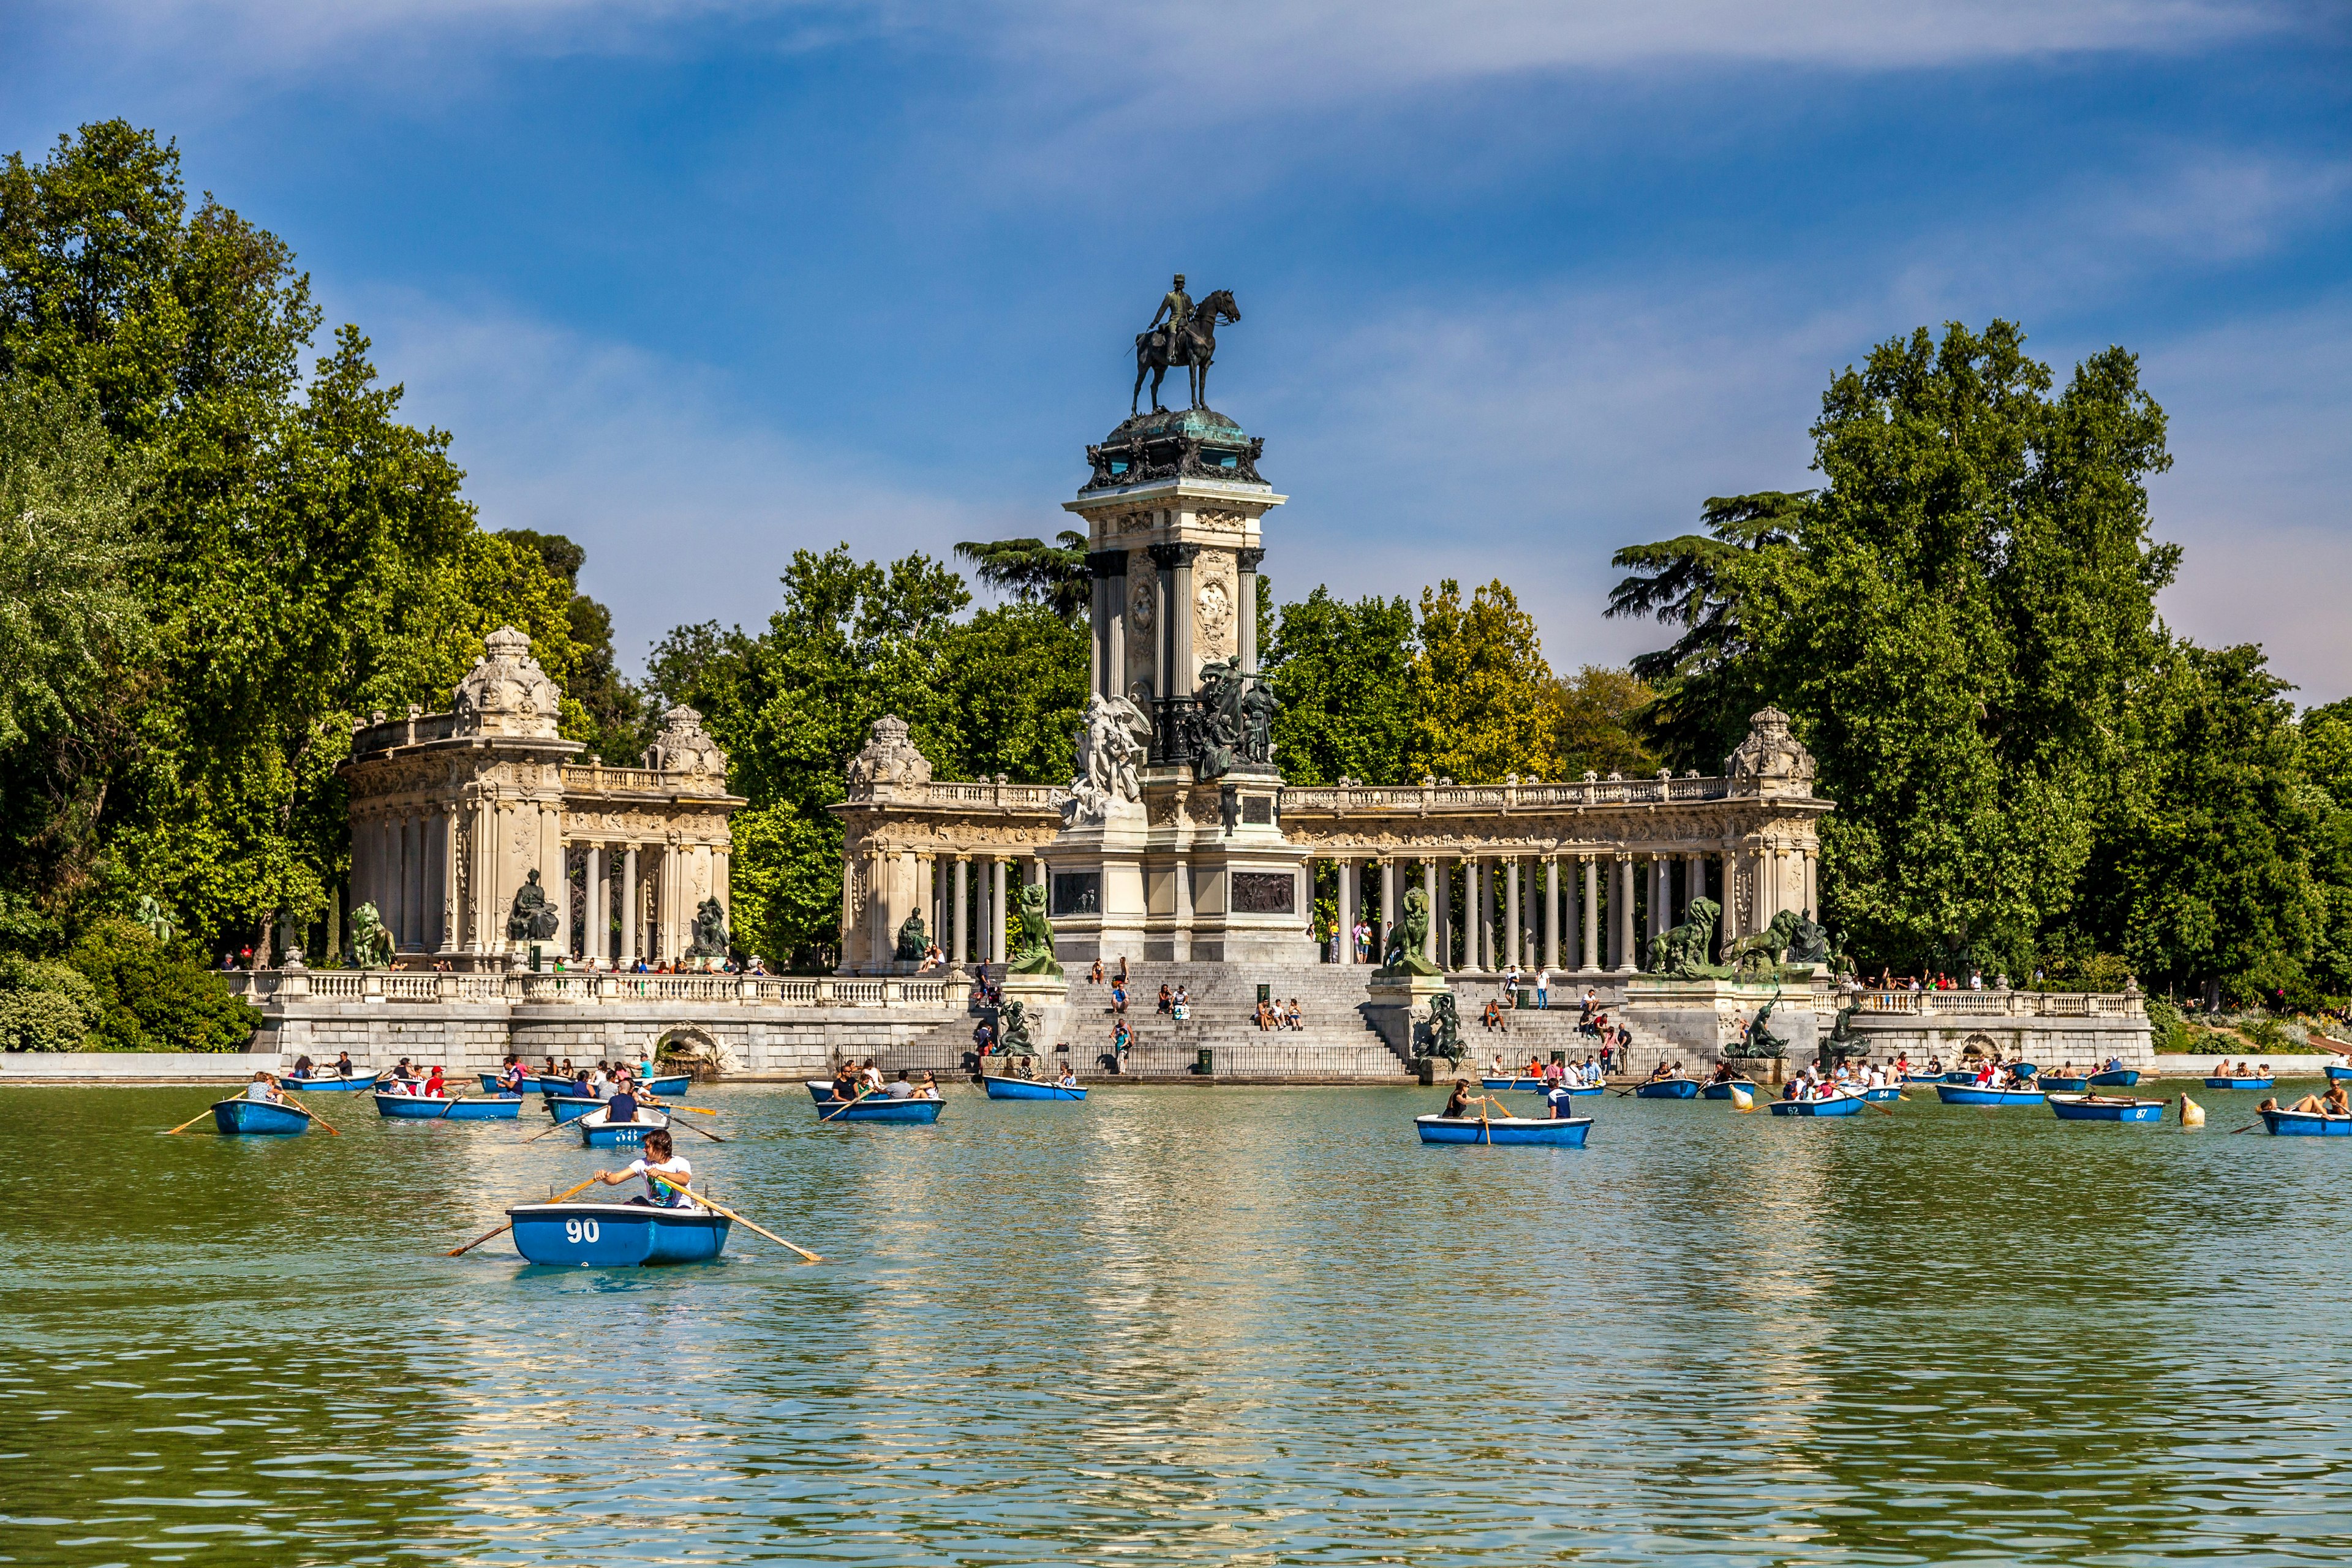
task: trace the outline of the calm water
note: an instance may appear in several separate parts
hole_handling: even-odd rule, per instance
[[[518,1126],[382,1123],[367,1104],[318,1097],[344,1138],[155,1137],[215,1096],[203,1089],[0,1088],[10,1158],[0,1237],[0,1561],[42,1563],[1445,1563],[2341,1561],[2352,1512],[2346,1206],[2352,1142],[2230,1135],[2257,1097],[2215,1093],[2207,1131],[2058,1124],[2043,1111],[1904,1107],[1844,1121],[1738,1117],[1725,1105],[1605,1100],[1585,1152],[1422,1149],[1405,1118],[1438,1102],[1428,1091],[1123,1089],[1076,1106],[992,1104],[960,1089],[937,1129],[820,1128],[800,1090],[751,1086],[705,1093],[734,1143],[680,1142],[719,1197],[828,1257],[810,1267],[740,1229],[722,1265],[631,1272],[526,1270],[502,1240],[456,1261],[443,1251],[613,1159]]]

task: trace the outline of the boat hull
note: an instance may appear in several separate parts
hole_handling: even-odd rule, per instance
[[[2272,1089],[2275,1083],[2275,1077],[2251,1078],[2208,1077],[2202,1081],[2208,1089],[2262,1090]]]
[[[2274,1110],[2260,1112],[2269,1133],[2278,1136],[2352,1136],[2352,1116],[2340,1117],[2285,1110]]]
[[[1775,1100],[1769,1102],[1769,1110],[1776,1116],[1809,1117],[1829,1117],[1857,1115],[1866,1102],[1857,1096],[1841,1095],[1832,1098],[1806,1100]]]
[[[1491,1090],[1540,1091],[1546,1087],[1540,1079],[1523,1077],[1482,1077],[1481,1083],[1483,1088]]]
[[[1423,1143],[1449,1144],[1531,1145],[1555,1147],[1584,1147],[1593,1119],[1587,1117],[1559,1119],[1503,1119],[1446,1118],[1439,1114],[1416,1117],[1414,1121]]]
[[[1065,1088],[1052,1083],[988,1075],[982,1080],[987,1098],[993,1100],[1085,1100],[1087,1092],[1084,1087]]]
[[[1701,1092],[1702,1098],[1711,1100],[1731,1100],[1735,1090],[1745,1090],[1754,1099],[1760,1100],[1769,1099],[1769,1092],[1764,1087],[1744,1079],[1712,1081],[1704,1086]]]
[[[727,1216],[698,1210],[673,1210],[622,1204],[542,1204],[520,1205],[509,1210],[517,1253],[531,1264],[562,1267],[627,1267],[714,1260],[722,1253],[731,1226]]]
[[[1944,1075],[1937,1074],[1907,1074],[1903,1077],[1903,1083],[1907,1086],[1933,1085],[1946,1080]]]
[[[927,1125],[937,1122],[945,1102],[940,1100],[891,1100],[882,1097],[870,1097],[866,1100],[845,1104],[835,1102],[819,1107],[820,1121],[835,1124],[856,1122],[898,1125]]]
[[[1969,1106],[2008,1107],[2044,1104],[2046,1096],[2040,1089],[1998,1089],[1950,1084],[1940,1084],[1936,1087],[1938,1097],[1943,1103]]]
[[[311,1118],[294,1107],[272,1104],[238,1098],[215,1103],[212,1109],[217,1131],[224,1135],[289,1136],[303,1133],[310,1128]]]
[[[373,1097],[380,1116],[385,1119],[408,1120],[439,1120],[446,1116],[453,1101],[448,1099],[380,1092]]]
[[[559,1123],[575,1121],[598,1109],[605,1102],[593,1097],[565,1095],[548,1095],[543,1097],[543,1101],[552,1120]]]
[[[1883,1086],[1876,1088],[1868,1088],[1858,1091],[1861,1098],[1867,1102],[1883,1103],[1901,1100],[1901,1089],[1899,1086]]]
[[[642,1086],[645,1091],[660,1098],[680,1098],[688,1093],[692,1082],[691,1074],[674,1074],[646,1079]]]
[[[2085,1080],[2090,1087],[2133,1087],[2138,1082],[2140,1075],[2137,1069],[2118,1069],[2111,1071],[2104,1071],[2089,1075]]]
[[[478,1096],[448,1100],[445,1120],[454,1121],[518,1120],[523,1102],[520,1096],[509,1095]]]
[[[2324,1069],[2326,1077],[2331,1079],[2352,1079],[2352,1066],[2336,1066],[2330,1065]]]
[[[2059,1120],[2095,1121],[2137,1122],[2158,1122],[2161,1121],[2166,1102],[2161,1100],[2127,1100],[2101,1101],[2085,1095],[2051,1095],[2047,1102]]]
[[[1642,1083],[1636,1089],[1637,1098],[1686,1100],[1698,1096],[1701,1087],[1696,1080],[1678,1079]]]
[[[284,1089],[300,1093],[351,1092],[372,1089],[376,1082],[372,1074],[345,1079],[339,1076],[302,1079],[286,1077],[278,1080]]]
[[[2094,1080],[2082,1077],[2045,1076],[2036,1079],[2037,1086],[2047,1092],[2080,1092],[2086,1089]]]
[[[669,1126],[667,1117],[641,1115],[627,1122],[606,1121],[600,1115],[577,1119],[573,1123],[580,1131],[583,1146],[592,1148],[640,1147],[648,1133]]]

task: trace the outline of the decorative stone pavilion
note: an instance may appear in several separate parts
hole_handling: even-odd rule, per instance
[[[554,916],[555,931],[538,942],[546,952],[619,963],[681,959],[691,946],[695,916],[708,899],[729,908],[730,816],[746,801],[726,793],[726,760],[691,708],[673,707],[639,768],[578,760],[582,744],[558,735],[560,690],[530,655],[528,637],[505,627],[486,637],[484,655],[455,688],[451,711],[391,719],[380,711],[354,731],[352,759],[340,770],[347,782],[352,847],[352,906],[373,903],[400,952],[446,960],[459,971],[504,968],[533,943],[508,933],[518,894],[535,881]]]

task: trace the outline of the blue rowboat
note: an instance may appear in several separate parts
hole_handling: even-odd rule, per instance
[[[224,1135],[292,1135],[305,1132],[310,1124],[310,1115],[296,1107],[247,1100],[240,1097],[214,1103],[212,1110],[218,1132]]]
[[[1973,1084],[1976,1076],[1973,1070],[1954,1070],[1945,1073],[1939,1081],[1949,1084],[1963,1085]]]
[[[1636,1092],[1638,1098],[1685,1100],[1695,1098],[1699,1094],[1701,1087],[1696,1080],[1682,1078],[1671,1078],[1665,1079],[1648,1081],[1638,1086]]]
[[[595,1110],[606,1102],[593,1096],[579,1096],[567,1094],[554,1095],[543,1096],[543,1101],[553,1121],[559,1123],[575,1121]]]
[[[1848,1093],[1807,1100],[1779,1100],[1769,1102],[1769,1110],[1777,1116],[1827,1117],[1857,1115],[1866,1102],[1861,1098]]]
[[[1726,1080],[1709,1080],[1701,1090],[1702,1098],[1711,1100],[1731,1100],[1735,1089],[1744,1089],[1759,1101],[1769,1099],[1769,1090],[1744,1078]]]
[[[2137,1084],[2140,1075],[2137,1069],[2118,1069],[2090,1074],[2086,1081],[2091,1087],[2130,1087]]]
[[[1592,1123],[1592,1118],[1538,1119],[1517,1118],[1502,1119],[1451,1118],[1434,1114],[1414,1118],[1422,1143],[1457,1144],[1535,1145],[1583,1148]]]
[[[2325,1076],[2331,1079],[2352,1079],[2352,1066],[2344,1066],[2329,1065],[2324,1068]]]
[[[1540,1079],[1525,1077],[1484,1077],[1481,1080],[1482,1087],[1490,1090],[1541,1091],[1547,1087]]]
[[[386,1119],[416,1120],[439,1120],[446,1114],[453,1101],[446,1098],[379,1092],[373,1097],[380,1116]]]
[[[720,1256],[731,1226],[726,1216],[695,1208],[673,1209],[625,1204],[548,1204],[519,1205],[508,1210],[517,1252],[531,1264],[571,1267],[622,1267],[712,1260]]]
[[[1055,1083],[1017,1079],[988,1074],[982,1080],[987,1098],[993,1100],[1085,1100],[1087,1091],[1082,1087],[1065,1088]]]
[[[1944,1075],[1935,1074],[1907,1074],[1903,1076],[1903,1084],[1907,1085],[1932,1085],[1945,1080]]]
[[[2079,1092],[2098,1080],[2078,1076],[2074,1077],[2043,1075],[2036,1079],[2036,1085],[2046,1092],[2054,1091]],[[2137,1074],[2133,1074],[2130,1081],[2136,1081]]]
[[[2269,1132],[2278,1136],[2352,1136],[2352,1116],[2331,1116],[2315,1112],[2279,1109],[2260,1112]]]
[[[614,1122],[606,1120],[602,1112],[574,1120],[586,1148],[638,1147],[649,1132],[668,1127],[668,1118],[642,1110],[637,1117],[626,1122]]]
[[[2001,1089],[1946,1083],[1936,1086],[1939,1100],[1946,1104],[1994,1107],[2028,1105],[2044,1103],[2045,1094],[2039,1089]]]
[[[2016,1062],[2010,1064],[2010,1069],[2021,1078],[2032,1077],[2038,1073],[2038,1065],[2027,1062]]]
[[[643,1081],[642,1088],[644,1091],[661,1098],[682,1097],[688,1093],[692,1082],[691,1074],[677,1074],[649,1078]]]
[[[525,1074],[519,1079],[516,1089],[509,1089],[502,1085],[499,1073],[480,1071],[478,1075],[482,1091],[487,1094],[520,1094],[536,1092],[547,1092],[538,1087],[541,1081],[532,1075]],[[562,1085],[562,1091],[568,1091],[571,1080],[554,1080]]]
[[[2060,1120],[2131,1122],[2157,1122],[2161,1121],[2166,1101],[2160,1100],[2058,1094],[2050,1096],[2048,1101],[2055,1116]]]
[[[820,1121],[830,1123],[864,1122],[906,1125],[927,1125],[936,1122],[945,1104],[942,1100],[893,1099],[884,1096],[870,1096],[861,1100],[829,1103],[819,1107]]]
[[[518,1120],[523,1102],[520,1096],[509,1095],[454,1098],[445,1102],[447,1108],[445,1119],[451,1121],[508,1120]]]
[[[1868,1088],[1856,1091],[1865,1102],[1881,1103],[1901,1100],[1901,1089],[1899,1086],[1883,1086],[1876,1088]]]
[[[2275,1081],[2274,1077],[2245,1078],[2213,1076],[2203,1079],[2205,1087],[2211,1089],[2259,1090],[2273,1088]]]
[[[348,1079],[336,1075],[306,1078],[282,1077],[280,1081],[282,1088],[299,1092],[347,1092],[371,1089],[376,1086],[373,1075],[361,1074]]]

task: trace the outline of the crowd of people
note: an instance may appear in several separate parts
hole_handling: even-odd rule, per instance
[[[1303,1029],[1305,1026],[1300,1001],[1293,996],[1286,1005],[1273,999],[1261,1000],[1256,1005],[1253,1019],[1261,1032]]]

